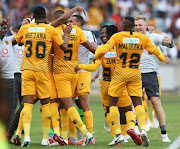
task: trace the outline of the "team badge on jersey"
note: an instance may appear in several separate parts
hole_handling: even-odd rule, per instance
[[[9,45],[9,41],[6,40],[4,43],[7,45]]]

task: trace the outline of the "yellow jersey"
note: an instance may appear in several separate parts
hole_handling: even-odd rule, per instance
[[[23,42],[24,44],[24,52],[23,59],[21,65],[21,70],[30,70],[42,72],[46,73],[52,71],[52,65],[51,50],[52,44],[58,46],[60,46],[63,42],[62,38],[60,36],[55,28],[49,25],[42,23],[38,23],[34,22],[36,23],[32,23],[22,26],[19,31],[15,37],[15,40],[18,42]]]
[[[96,60],[95,63],[89,64],[90,65],[81,64],[79,65],[79,69],[82,69],[88,71],[96,71],[101,64],[102,64],[102,80],[105,81],[111,81],[111,79],[113,75],[114,70],[116,62],[116,47],[114,47],[111,51],[106,53],[101,59],[102,60]]]
[[[116,49],[116,65],[113,76],[113,79],[119,81],[133,81],[137,82],[141,81],[141,75],[139,66],[140,64],[140,58],[142,53],[144,49],[148,50],[151,53],[155,53],[158,57],[160,53],[158,49],[155,45],[153,45],[151,41],[147,36],[140,33],[129,31],[124,31],[126,32],[121,32],[114,34],[106,44],[102,46],[97,49],[95,55],[95,59],[97,59],[101,57],[107,52],[111,51],[115,45]]]
[[[85,35],[82,30],[78,27],[74,25],[73,24],[70,34],[69,33],[68,47],[65,51],[61,50],[57,46],[53,47],[54,52],[53,65],[53,70],[55,74],[60,73],[75,73],[74,69],[75,67],[75,66],[79,64],[78,55],[79,44],[85,43],[87,40],[86,36]],[[64,38],[64,34],[62,29],[62,25],[61,25],[56,28],[57,29],[59,34]],[[64,27],[66,27],[65,24]]]

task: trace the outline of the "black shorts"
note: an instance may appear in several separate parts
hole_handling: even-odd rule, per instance
[[[150,100],[150,97],[155,96],[155,97],[159,97],[159,84],[157,76],[157,73],[155,72],[151,72],[149,73],[141,73],[142,81],[142,87],[144,87],[149,100]]]

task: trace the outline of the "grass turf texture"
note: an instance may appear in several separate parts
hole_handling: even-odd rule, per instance
[[[170,143],[164,143],[161,141],[161,137],[160,128],[155,129],[151,128],[148,134],[150,140],[150,144],[148,148],[149,149],[163,149],[167,147],[179,136],[180,132],[180,117],[179,119],[180,112],[179,107],[180,109],[180,100],[178,95],[167,95],[161,97],[162,103],[163,106],[166,114],[166,123],[168,135],[172,142]],[[60,146],[52,146],[47,148],[51,148],[55,149],[59,148],[74,148],[72,149],[79,148],[102,148],[100,149],[109,148],[117,148],[119,147],[113,146],[115,147],[108,147],[108,143],[113,140],[113,138],[111,134],[106,132],[104,129],[104,111],[102,106],[101,101],[99,96],[91,96],[90,99],[90,106],[92,110],[94,118],[94,129],[95,133],[94,136],[98,142],[94,145],[82,147],[82,146],[64,146],[58,147]],[[40,106],[39,102],[34,105],[33,110],[32,120],[31,127],[31,143],[29,147],[29,148],[36,149],[46,148],[41,146],[42,136],[42,124],[41,119]],[[131,149],[142,148],[135,145],[133,141],[129,139],[128,143],[124,143],[118,148],[126,149],[127,148]],[[16,146],[10,145],[10,149],[15,149],[22,148]],[[22,134],[22,139],[21,144],[22,142],[24,137]]]

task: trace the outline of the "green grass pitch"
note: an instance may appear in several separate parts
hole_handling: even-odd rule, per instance
[[[30,148],[34,149],[49,148],[55,149],[62,148],[66,149],[67,148],[74,148],[72,149],[81,148],[97,148],[101,149],[110,148],[134,149],[139,148],[139,149],[144,147],[139,147],[135,145],[133,141],[129,139],[128,143],[124,143],[119,147],[109,147],[108,144],[113,138],[111,134],[106,132],[104,129],[104,112],[103,108],[101,104],[101,101],[99,96],[91,96],[90,99],[90,106],[92,110],[94,118],[94,129],[95,133],[94,136],[98,142],[94,145],[82,147],[83,146],[59,146],[43,147],[41,146],[42,134],[42,126],[40,109],[40,105],[38,102],[35,106],[34,104],[32,119],[31,132],[31,143],[29,147]],[[170,94],[172,95],[165,95],[161,97],[162,103],[163,106],[166,114],[167,132],[172,142],[180,135],[180,99],[178,95],[174,95]],[[150,141],[149,149],[163,149],[169,146],[172,143],[163,143],[161,140],[160,128],[156,129],[152,128],[151,129],[148,133],[148,134]],[[10,145],[10,149],[16,149],[21,148],[16,146]]]

